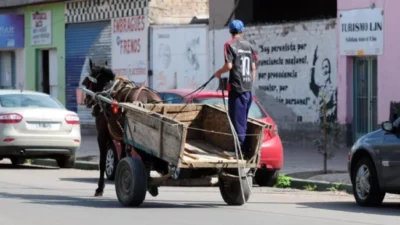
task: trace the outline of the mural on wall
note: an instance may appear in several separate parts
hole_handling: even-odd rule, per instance
[[[196,88],[205,82],[209,77],[208,73],[207,50],[207,33],[208,31],[206,26],[187,26],[169,27],[161,26],[161,27],[152,27],[152,51],[151,58],[153,73],[153,88],[158,91],[179,88]]]
[[[322,97],[326,98],[327,106],[328,122],[336,121],[337,113],[336,46],[335,20],[323,20],[304,23],[293,24],[247,27],[243,37],[252,44],[258,53],[259,59],[257,70],[257,76],[254,86],[255,93],[269,113],[275,120],[284,122],[283,127],[286,124],[304,122],[319,122],[322,118],[321,109]],[[218,68],[223,65],[223,54],[222,49],[223,43],[231,38],[227,29],[215,31],[215,67]]]
[[[85,77],[89,75],[89,58],[93,60],[96,64],[102,64],[107,60],[108,65],[110,68],[112,64],[111,55],[111,26],[110,22],[94,22],[92,23],[69,24],[66,30],[66,59],[67,85],[71,88],[67,88],[67,108],[76,112],[77,112],[83,124],[90,124],[94,123],[94,119],[91,115],[91,110],[81,105],[77,105],[76,98],[76,88],[81,87],[81,83]]]
[[[330,61],[327,57],[322,60],[318,60],[321,62],[321,69],[318,74],[318,65],[316,65],[318,58],[318,46],[317,46],[314,53],[313,60],[313,64],[311,70],[310,89],[316,99],[313,103],[318,105],[317,110],[318,108],[320,113],[319,117],[319,121],[323,121],[323,102],[325,99],[326,105],[327,122],[335,122],[337,118],[337,86],[334,86],[332,79],[332,69]]]
[[[195,70],[199,70],[200,65],[199,60],[197,55],[200,42],[200,37],[195,37],[187,43],[186,54],[187,52],[187,60],[189,61],[189,65],[191,65],[191,69]]]

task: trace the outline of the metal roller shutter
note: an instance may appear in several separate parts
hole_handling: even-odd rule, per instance
[[[82,124],[94,124],[94,119],[91,115],[91,111],[83,106],[78,106],[76,102],[76,88],[80,87],[82,80],[88,75],[89,69],[89,59],[92,59],[93,62],[103,64],[107,59],[109,67],[111,67],[111,21],[102,21],[100,22],[81,23],[73,24],[67,24],[66,29],[66,105],[68,109],[77,112],[80,118]]]

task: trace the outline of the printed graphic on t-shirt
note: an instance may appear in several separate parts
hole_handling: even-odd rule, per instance
[[[250,57],[252,53],[251,51],[247,50],[238,49],[238,53],[240,58],[241,66],[242,78],[243,82],[250,82],[252,81],[251,72],[251,59]]]

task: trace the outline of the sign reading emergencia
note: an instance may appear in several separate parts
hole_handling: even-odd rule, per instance
[[[340,34],[340,55],[379,55],[383,54],[383,10],[378,8],[373,9],[369,8],[367,9],[361,9],[342,11],[340,13],[340,28],[339,26]]]

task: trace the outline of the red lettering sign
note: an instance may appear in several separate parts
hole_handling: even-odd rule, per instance
[[[114,33],[135,32],[138,31],[142,31],[145,29],[145,25],[144,16],[133,16],[135,17],[131,17],[114,19],[113,30]]]
[[[38,13],[33,13],[32,18],[32,19],[37,20],[45,20],[47,17],[46,13],[40,13],[36,12]]]
[[[141,49],[140,43],[140,39],[121,39],[120,42],[120,53],[123,54],[130,54],[139,53]]]
[[[147,74],[147,70],[144,68],[135,68],[131,69],[115,69],[114,71],[117,76],[128,77],[128,76],[141,75]]]

